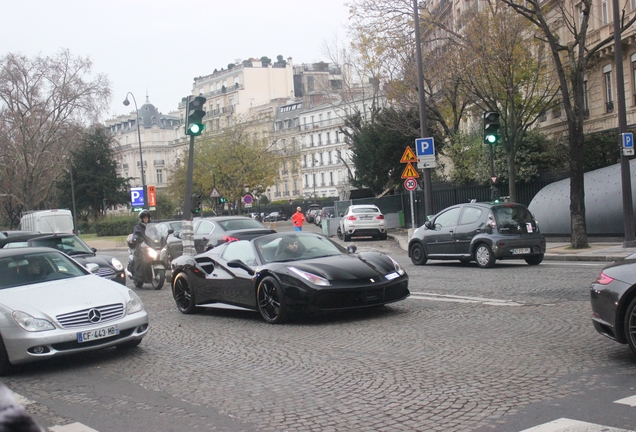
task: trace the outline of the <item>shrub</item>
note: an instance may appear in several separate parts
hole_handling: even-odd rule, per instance
[[[98,236],[126,236],[132,232],[134,225],[138,223],[138,218],[135,216],[124,216],[120,217],[110,217],[102,219],[95,224],[95,231]]]

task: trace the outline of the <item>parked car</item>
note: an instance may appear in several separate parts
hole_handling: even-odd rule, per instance
[[[334,217],[334,213],[335,211],[333,206],[327,206],[329,207],[324,207],[319,211],[315,217],[315,224],[320,227],[322,227],[322,220],[325,219],[333,218]]]
[[[71,211],[66,209],[53,209],[49,210],[30,211],[23,214],[20,221],[20,230],[33,231],[44,233],[67,233],[74,234],[75,230],[73,218]]]
[[[268,228],[256,220],[243,216],[221,216],[217,217],[202,218],[195,220],[193,228],[194,236],[194,245],[197,253],[202,253],[207,249],[212,248],[224,243],[239,240],[249,239],[268,234],[275,233],[276,231]],[[183,246],[180,232],[176,232],[169,236],[167,240],[168,258],[169,262],[175,258],[181,256],[183,252]]]
[[[261,217],[259,213],[249,213],[248,216],[258,221],[261,221]]]
[[[141,300],[131,289],[90,273],[98,271],[97,263],[88,263],[85,268],[63,253],[49,248],[34,247],[0,249],[0,326],[0,374],[9,373],[13,365],[70,354],[76,354],[108,347],[129,348],[139,345],[148,330],[148,317]]]
[[[314,223],[315,215],[320,211],[320,207],[321,208],[319,204],[310,204],[306,212],[305,213],[305,218],[306,222],[310,223]]]
[[[264,219],[265,223],[266,222],[287,221],[287,217],[285,213],[276,211],[268,214]]]
[[[182,226],[182,220],[154,220],[148,224],[156,227],[158,232],[160,233],[161,237],[167,237],[169,234],[180,231]]]
[[[347,208],[343,214],[337,229],[337,234],[340,239],[345,241],[350,241],[352,237],[361,236],[371,236],[376,237],[381,240],[387,240],[386,224],[384,216],[376,205],[369,204],[363,205],[352,205]]]
[[[636,254],[632,254],[621,261],[608,265],[601,271],[599,276],[591,286],[592,323],[597,332],[619,343],[628,345],[632,352],[636,355]]]
[[[387,255],[376,251],[356,253],[355,245],[345,249],[322,235],[312,233],[284,232],[225,244],[197,256],[183,256],[173,261],[174,277],[172,285],[174,299],[178,310],[185,314],[196,313],[199,305],[214,303],[225,303],[258,311],[266,322],[274,324],[284,322],[290,314],[320,312],[375,307],[402,300],[409,296],[408,276],[398,263]],[[294,249],[292,256],[285,253],[289,248]]]
[[[50,234],[29,232],[21,235],[11,235],[4,241],[3,249],[27,247],[49,247],[60,251],[70,256],[75,260],[86,267],[90,263],[98,264],[99,268],[96,275],[112,280],[126,286],[126,276],[124,267],[118,259],[109,255],[98,253],[96,249],[90,247],[80,238],[76,235],[72,234]]]
[[[408,253],[414,265],[424,265],[428,259],[459,260],[464,263],[475,261],[479,267],[485,268],[492,267],[496,260],[515,259],[523,259],[530,265],[537,265],[542,262],[546,247],[546,243],[537,223],[527,208],[521,204],[509,203],[465,203],[446,208],[426,222],[415,231],[409,243]]]

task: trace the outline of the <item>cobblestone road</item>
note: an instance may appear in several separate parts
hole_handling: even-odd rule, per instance
[[[210,309],[198,315],[182,315],[176,310],[168,287],[160,291],[137,289],[150,314],[151,330],[138,349],[126,352],[108,350],[86,356],[27,367],[2,380],[12,389],[34,401],[28,408],[47,426],[78,421],[100,431],[403,431],[468,431],[485,427],[495,430],[524,406],[551,399],[567,398],[595,388],[595,368],[611,365],[629,381],[636,362],[627,349],[596,334],[591,325],[588,288],[603,264],[583,265],[572,264],[529,266],[520,263],[500,264],[489,270],[447,262],[415,267],[393,242],[355,241],[359,249],[373,248],[388,252],[408,269],[412,297],[384,308],[360,312],[296,319],[285,325],[267,325],[256,312]]]

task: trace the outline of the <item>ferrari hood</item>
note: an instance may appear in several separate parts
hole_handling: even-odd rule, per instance
[[[311,273],[321,275],[330,280],[357,280],[383,276],[395,271],[394,267],[389,258],[378,253],[365,253],[361,254],[342,255],[312,259],[308,260],[288,262],[288,265]]]

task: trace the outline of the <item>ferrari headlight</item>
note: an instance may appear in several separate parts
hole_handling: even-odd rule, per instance
[[[157,251],[151,248],[148,248],[147,251],[148,256],[152,259],[156,259],[158,255]]]
[[[30,332],[34,332],[50,330],[54,330],[55,326],[50,322],[44,319],[36,318],[24,312],[18,311],[14,311],[12,315],[17,324],[23,329]]]
[[[129,293],[130,299],[127,304],[126,308],[127,314],[132,314],[143,310],[143,304],[141,300],[135,292],[129,289]]]
[[[317,275],[307,272],[306,272],[294,267],[288,267],[290,271],[291,271],[302,278],[313,284],[321,286],[330,286],[330,282],[326,279]]]
[[[406,274],[405,273],[404,269],[391,257],[387,255],[387,256],[392,262],[394,266],[395,271],[399,274],[402,275]]]
[[[119,271],[123,270],[124,267],[123,266],[119,260],[115,258],[112,258],[111,262],[114,268]]]

